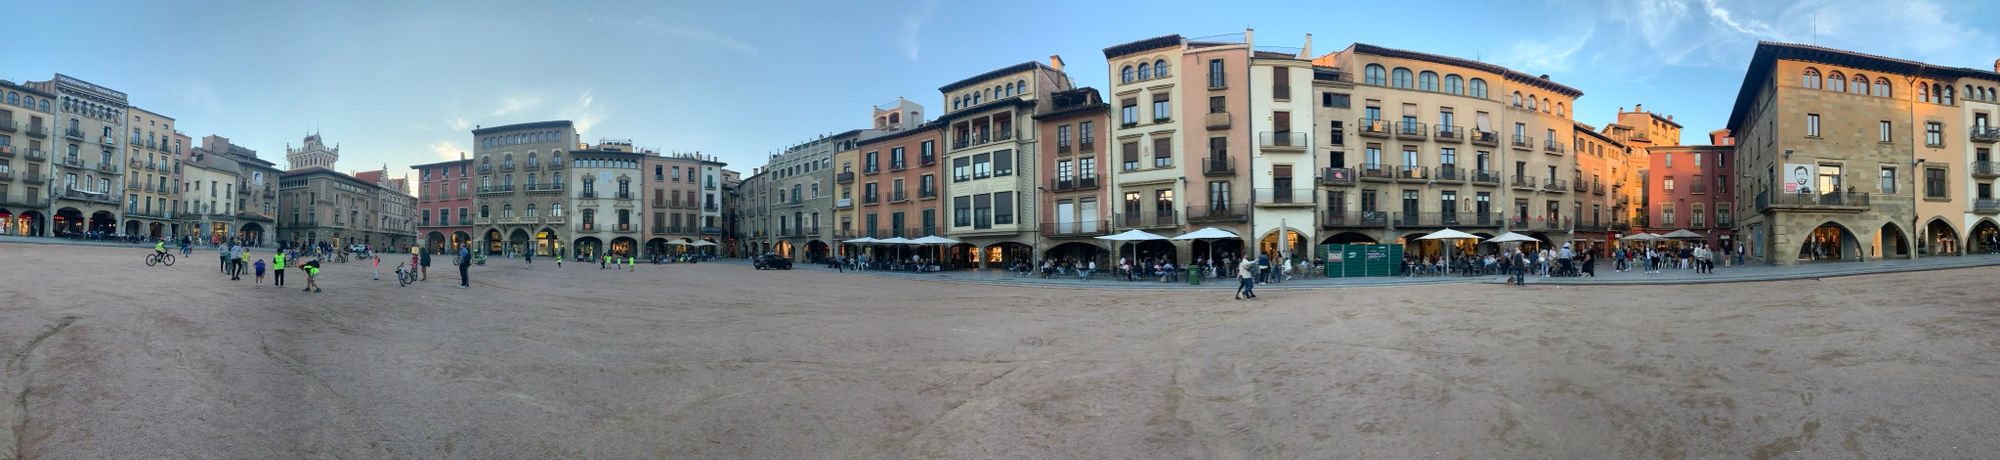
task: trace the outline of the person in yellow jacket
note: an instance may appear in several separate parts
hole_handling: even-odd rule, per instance
[[[272,264],[273,272],[274,287],[283,287],[285,278],[284,277],[285,269],[287,265],[285,252],[282,248],[274,252]]]

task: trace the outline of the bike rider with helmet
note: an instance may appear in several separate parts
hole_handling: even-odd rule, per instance
[[[154,247],[156,253],[156,257],[166,254],[165,239],[156,239],[156,243]]]

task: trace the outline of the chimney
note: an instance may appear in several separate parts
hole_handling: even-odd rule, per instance
[[[1250,44],[1254,45],[1254,29],[1246,27],[1244,35],[1244,42]]]
[[[1058,55],[1051,55],[1049,58],[1051,67],[1055,70],[1059,72],[1064,70],[1064,60]]]
[[[2000,73],[2000,59],[1996,59],[1994,63],[1994,70],[1996,73]]]
[[[1643,104],[1635,104],[1634,109],[1633,111],[1642,113],[1646,111],[1643,110]]]
[[[1307,32],[1299,57],[1302,59],[1309,59],[1312,54],[1312,34]]]

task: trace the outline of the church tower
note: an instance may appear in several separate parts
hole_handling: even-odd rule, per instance
[[[319,134],[315,133],[305,137],[303,146],[296,148],[287,145],[287,158],[290,165],[289,170],[297,170],[312,167],[319,167],[329,169],[335,169],[335,164],[339,156],[339,149],[338,145],[331,147],[324,145]]]

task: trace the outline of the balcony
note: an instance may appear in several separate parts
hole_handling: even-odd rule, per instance
[[[703,211],[714,212],[719,212],[719,206],[715,203],[705,203],[702,207]]]
[[[891,191],[889,195],[889,203],[901,203],[908,202],[909,198],[906,192],[901,190]]]
[[[879,195],[870,193],[868,194],[863,194],[862,201],[861,201],[863,205],[874,205],[879,203]]]
[[[1390,122],[1386,120],[1362,118],[1357,120],[1356,125],[1357,132],[1360,136],[1383,138],[1389,137],[1390,127]]]
[[[496,194],[511,193],[514,189],[512,185],[501,185],[497,186],[484,186],[478,187],[477,193],[482,195],[489,194]]]
[[[624,223],[613,225],[612,231],[620,233],[630,233],[638,231],[636,225]]]
[[[119,166],[109,162],[100,162],[96,169],[102,172],[110,174],[116,174],[120,173],[121,169]]]
[[[1970,164],[1971,173],[1973,177],[1982,178],[1987,178],[2000,177],[2000,162],[1986,161],[1975,161]]]
[[[1202,161],[1203,165],[1204,175],[1210,177],[1226,177],[1235,175],[1236,171],[1235,165],[1230,157],[1226,155],[1212,155]]]
[[[1985,143],[1991,143],[2000,142],[2000,127],[1988,126],[1974,126],[1969,131],[1969,137],[1972,142]]]
[[[27,135],[31,137],[42,138],[47,138],[47,128],[40,125],[30,125],[27,130]]]
[[[1386,182],[1391,180],[1395,177],[1396,173],[1394,166],[1372,163],[1363,163],[1357,171],[1357,177],[1363,181]]]
[[[100,144],[110,147],[114,147],[118,146],[118,141],[112,136],[100,136]]]
[[[12,180],[14,176],[11,170],[0,170],[0,182],[3,182]]]
[[[1555,192],[1559,193],[1568,191],[1567,181],[1561,179],[1549,178],[1543,181],[1542,186],[1542,190],[1548,192]]]
[[[598,194],[592,190],[585,190],[577,194],[577,199],[584,200],[593,200],[598,198]]]
[[[1510,143],[1511,147],[1518,150],[1533,150],[1535,147],[1532,136],[1516,135],[1512,135]]]
[[[1113,221],[1125,228],[1144,228],[1173,227],[1178,225],[1174,211],[1170,209],[1163,212],[1157,211],[1115,215]]]
[[[65,137],[74,140],[81,141],[85,139],[82,133],[79,129],[74,128],[70,128],[65,130]]]
[[[29,161],[46,161],[48,158],[46,151],[30,149],[25,153],[25,159]]]
[[[1437,141],[1442,142],[1462,143],[1465,139],[1464,131],[1462,127],[1447,125],[1437,125],[1434,130],[1435,134],[1434,136]]]
[[[42,175],[37,172],[32,172],[20,178],[25,184],[37,185],[43,184],[47,181]]]
[[[1187,210],[1187,219],[1189,223],[1202,222],[1248,222],[1250,206],[1242,203],[1211,203],[1205,206],[1190,206]]]
[[[957,132],[952,143],[953,150],[979,146],[990,143],[1010,140],[1014,138],[1013,128],[1010,126],[988,132]]]
[[[938,197],[938,191],[936,187],[924,187],[920,186],[918,192],[918,199],[933,199]],[[1089,188],[1096,188],[1095,179],[1093,176],[1090,180]]]
[[[722,228],[718,226],[700,226],[695,229],[701,234],[709,235],[720,234],[722,233]]]
[[[853,202],[852,198],[839,198],[835,200],[835,209],[849,209],[853,207]]]
[[[1476,169],[1471,171],[1470,178],[1473,184],[1477,185],[1498,186],[1502,181],[1502,176],[1498,171],[1492,170]]]
[[[1355,171],[1348,168],[1323,168],[1318,181],[1323,185],[1350,186],[1354,184],[1356,180]]]
[[[900,160],[893,160],[888,164],[889,171],[899,171],[907,169],[907,162]]]
[[[1425,140],[1427,136],[1427,131],[1426,124],[1420,122],[1410,121],[1400,121],[1395,124],[1394,129],[1394,134],[1396,138],[1406,140]]]
[[[1473,130],[1470,134],[1470,141],[1475,145],[1494,147],[1498,146],[1499,137],[1497,132],[1481,130]]]
[[[880,166],[873,164],[869,164],[863,166],[861,173],[865,175],[872,175],[880,173]]]
[[[1435,167],[1434,178],[1437,182],[1454,183],[1463,183],[1466,179],[1465,170],[1461,168],[1457,168],[1450,165]]]
[[[1563,230],[1568,229],[1571,222],[1571,218],[1552,216],[1544,218],[1538,217],[1533,228],[1548,230]]]
[[[854,182],[855,178],[855,173],[851,171],[847,171],[843,172],[836,173],[836,182],[838,183],[845,184]]]
[[[708,182],[703,185],[703,189],[708,190],[717,190],[718,187],[716,183],[712,182]]]
[[[1777,210],[1847,212],[1859,212],[1867,209],[1870,205],[1870,194],[1862,192],[1806,193],[1780,193],[1773,194],[1761,193],[1756,197],[1756,206],[1762,213]]]
[[[10,158],[14,156],[14,151],[12,146],[0,146],[0,158]]]
[[[1260,146],[1266,151],[1280,151],[1303,152],[1310,145],[1308,132],[1279,131],[1277,132],[1260,132]]]
[[[1390,213],[1381,211],[1358,211],[1330,209],[1322,212],[1321,221],[1321,226],[1327,228],[1376,228],[1387,227]]]
[[[1521,175],[1515,175],[1510,178],[1509,184],[1513,188],[1519,190],[1532,190],[1536,188],[1538,183],[1537,178]]]
[[[1078,151],[1081,153],[1091,153],[1095,152],[1095,147],[1094,138],[1087,137],[1080,139],[1078,145]],[[928,166],[930,163],[926,163]]]
[[[1566,153],[1566,145],[1551,139],[1549,140],[1545,140],[1543,148],[1545,153],[1557,154],[1558,155]]]
[[[671,204],[673,208],[678,208],[681,204],[677,201],[671,202],[671,203],[665,200],[660,200],[656,199],[652,200],[649,207],[656,209],[665,209],[669,208],[669,204]]]
[[[10,118],[5,119],[0,119],[0,132],[18,132],[18,127],[15,121]]]
[[[1571,184],[1571,189],[1573,192],[1582,193],[1588,191],[1587,183],[1581,179],[1575,179]]]
[[[1273,188],[1254,189],[1253,204],[1260,206],[1282,207],[1287,206],[1313,206],[1314,200],[1313,189]]]
[[[477,169],[478,174],[490,174],[492,171],[492,165],[488,164],[482,164]]]
[[[1227,112],[1218,112],[1205,114],[1205,120],[1207,129],[1212,130],[1224,130],[1231,127],[1231,114]]]
[[[1428,181],[1430,177],[1428,168],[1420,165],[1403,165],[1395,168],[1397,180],[1403,182],[1424,182]]]
[[[1046,237],[1076,237],[1099,236],[1109,233],[1110,226],[1108,220],[1085,220],[1087,221],[1044,223],[1040,224],[1041,233]],[[925,235],[936,234],[933,232],[924,232]]]
[[[1719,215],[1716,220],[1716,228],[1720,228],[1725,229],[1734,228],[1733,216],[1725,214],[1723,215]]]
[[[1389,216],[1388,223],[1398,228],[1431,227],[1499,227],[1504,221],[1498,213],[1467,213],[1452,211],[1450,212],[1421,212],[1415,213],[1401,212],[1393,213]]]
[[[559,170],[564,168],[564,163],[560,161],[553,161],[553,160],[547,163],[546,168],[550,170]]]
[[[523,171],[536,171],[540,169],[541,163],[534,161],[530,161],[525,163],[523,167]]]
[[[1973,202],[1973,212],[1979,214],[1993,214],[2000,213],[2000,199],[1986,198],[1988,199],[1978,199]]]
[[[657,234],[674,234],[681,233],[681,227],[676,226],[654,225],[651,229],[650,233]]]
[[[517,169],[515,164],[509,162],[500,164],[499,171],[504,173],[509,172],[513,172]]]
[[[1602,182],[1598,180],[1593,179],[1591,182],[1591,190],[1593,194],[1600,195],[1604,195],[1606,192],[1606,188]]]
[[[564,184],[560,182],[549,182],[551,183],[528,184],[523,190],[530,194],[556,194],[564,191]]]

